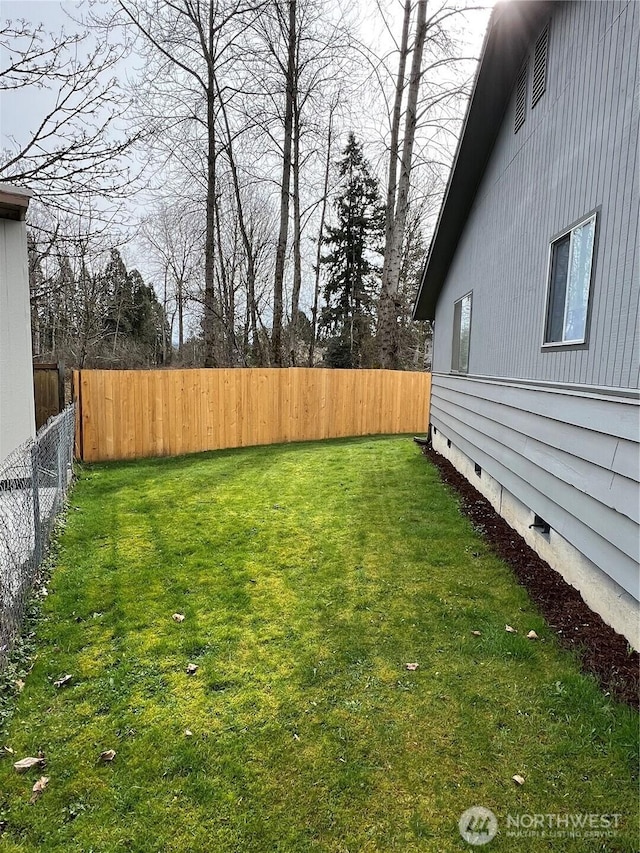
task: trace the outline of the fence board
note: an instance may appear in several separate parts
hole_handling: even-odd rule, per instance
[[[40,429],[47,421],[51,417],[55,416],[65,408],[65,393],[64,384],[65,372],[64,363],[33,363],[36,430]]]
[[[86,462],[173,455],[226,448],[359,435],[425,433],[429,422],[430,374],[373,370],[330,370],[318,368],[257,368],[239,369],[140,371],[115,371],[83,370],[74,372],[73,384],[77,410],[76,454]]]

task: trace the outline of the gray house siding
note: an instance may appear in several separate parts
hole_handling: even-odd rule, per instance
[[[533,110],[530,106],[531,67],[529,71],[529,96],[525,123],[516,135],[513,131],[515,89],[439,300],[434,343],[434,372],[450,371],[454,301],[473,290],[473,305],[469,373],[615,388],[638,388],[639,367],[638,168],[638,105],[634,95],[638,80],[638,29],[640,22],[640,4],[632,2],[558,3],[551,18],[546,92]],[[549,244],[553,237],[594,209],[599,211],[591,291],[591,312],[586,346],[542,350]]]
[[[638,536],[640,464],[637,445],[638,409],[632,402],[624,398],[596,398],[583,392],[522,385],[516,386],[494,380],[438,376],[433,378],[431,420],[432,426],[531,510],[531,523],[535,513],[549,522],[554,530],[611,577],[636,599],[640,598],[638,586],[639,540]]]
[[[551,7],[546,91],[534,109],[530,108],[533,42],[530,46],[526,120],[514,134],[515,86],[496,140],[438,298],[435,321],[431,421],[442,448],[444,439],[482,469],[479,478],[495,481],[523,505],[525,529],[537,514],[548,522],[556,533],[636,600],[640,600],[639,577],[640,510],[639,305],[638,81],[640,2],[572,2]],[[593,211],[598,211],[586,344],[542,348],[550,241]],[[471,291],[472,299],[468,376],[451,371],[454,302]]]

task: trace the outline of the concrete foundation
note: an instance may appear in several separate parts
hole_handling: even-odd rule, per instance
[[[552,528],[547,535],[531,528],[534,513],[484,470],[478,475],[475,470],[475,464],[452,443],[449,447],[447,438],[439,430],[432,435],[433,449],[443,456],[482,494],[487,498],[495,510],[526,542],[532,549],[578,591],[589,608],[601,616],[604,621],[625,637],[634,649],[640,650],[640,604],[605,573]]]

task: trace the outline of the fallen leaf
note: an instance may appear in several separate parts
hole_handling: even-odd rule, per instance
[[[192,675],[196,673],[198,669],[198,665],[191,663],[189,663],[186,668],[186,670],[187,674]]]
[[[100,759],[105,762],[109,762],[113,761],[116,755],[116,751],[112,749],[103,751],[100,755]]]
[[[60,688],[68,684],[72,680],[73,676],[70,674],[66,674],[53,683],[56,688]]]
[[[419,668],[419,664],[417,662],[415,663],[409,663],[405,664],[405,666],[406,670],[411,671],[415,671]]]
[[[184,733],[185,736],[188,737],[192,737],[193,735],[192,731],[188,729],[186,729]]]
[[[2,749],[4,753],[12,755],[14,754],[14,750],[10,747],[5,745]]]
[[[185,619],[185,614],[175,613],[172,616],[172,618],[175,622],[180,623],[184,621]]]
[[[36,766],[44,766],[45,760],[43,756],[37,757],[27,757],[20,760],[14,764],[14,769],[19,773],[23,773]]]
[[[481,636],[481,632],[479,631],[473,631],[471,632],[473,636]]]
[[[507,624],[506,626],[505,624],[505,631],[509,633],[518,633],[516,629],[511,626]]]
[[[296,741],[300,741],[300,738],[298,734],[294,732],[293,737]]]
[[[23,680],[19,679],[15,681],[15,686],[19,692],[22,692],[25,686],[25,682]]]
[[[513,781],[519,786],[520,786],[524,785],[525,781],[524,777],[518,774],[517,774],[512,777],[512,781]]]
[[[49,782],[49,777],[43,776],[37,780],[33,786],[32,791],[32,795],[30,799],[30,803],[35,803],[37,799],[41,796]]]
[[[538,639],[538,637],[537,633],[533,630],[532,630],[528,632],[527,637],[529,639],[534,639],[532,640]]]

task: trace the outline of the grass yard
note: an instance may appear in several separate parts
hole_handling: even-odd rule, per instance
[[[182,458],[84,468],[76,488],[38,634],[38,656],[1,741],[15,751],[0,760],[0,851],[95,852],[129,851],[261,852],[459,851],[473,849],[459,836],[458,818],[470,805],[488,806],[498,818],[499,834],[485,849],[493,851],[636,851],[638,838],[637,713],[606,698],[557,644],[520,586],[458,511],[456,501],[408,438],[381,438],[247,449]],[[506,815],[583,815],[620,814],[611,837],[509,838]],[[47,768],[16,774],[12,762],[43,751]],[[43,774],[51,780],[38,800],[30,804],[32,784]],[[113,762],[100,762],[101,751],[116,750]],[[74,677],[66,687],[53,686],[66,673]],[[521,788],[511,780],[515,773],[526,779]],[[525,639],[532,628],[540,640]]]

